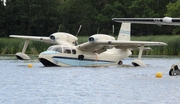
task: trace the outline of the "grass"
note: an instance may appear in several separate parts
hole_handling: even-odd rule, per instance
[[[162,35],[160,36],[145,36],[137,37],[133,36],[132,35],[131,40],[138,41],[153,41],[164,42],[168,44],[167,46],[152,46],[153,51],[148,52],[148,55],[180,55],[180,35]],[[25,40],[21,39],[11,38],[0,38],[0,54],[14,54],[18,52],[21,52],[24,44]],[[26,51],[27,54],[38,54],[43,51],[47,50],[47,48],[52,44],[43,43],[45,42],[30,41],[29,45]],[[89,36],[81,36],[83,37],[79,37],[79,44],[80,44],[87,41],[88,37]],[[138,54],[138,51],[135,51],[132,53],[137,54]]]
[[[18,52],[21,52],[23,48],[25,40],[12,38],[0,38],[0,54],[14,54]],[[43,51],[47,49],[51,44],[43,43],[45,42],[30,41],[30,42],[26,51],[27,54],[38,54]]]
[[[132,37],[132,40],[148,41],[151,41],[164,42],[168,44],[167,46],[156,46],[152,47],[154,46],[150,47],[155,51],[153,51],[148,54],[157,55],[178,55],[179,57],[180,53],[180,47],[179,49],[180,44],[180,40],[179,42],[180,38],[180,35],[166,35],[162,36],[148,36],[136,37]]]

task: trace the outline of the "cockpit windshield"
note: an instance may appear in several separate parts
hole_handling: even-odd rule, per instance
[[[56,51],[62,53],[62,47],[56,46],[52,46],[48,48],[47,51]]]
[[[53,46],[52,46],[47,49],[47,51],[56,51],[60,53],[74,54],[76,54],[76,50],[71,47],[65,47],[57,45]]]

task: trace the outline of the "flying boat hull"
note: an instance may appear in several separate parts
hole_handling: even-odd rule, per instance
[[[115,55],[108,53],[109,52],[101,54],[97,56],[95,55],[78,55],[64,54],[53,51],[49,52],[50,51],[44,51],[46,52],[42,52],[39,56],[39,60],[43,65],[47,67],[52,66],[63,66],[61,67],[68,66],[75,66],[79,67],[96,66],[102,66],[117,65],[118,62],[125,57],[127,57],[132,54],[131,53],[129,50],[127,53],[120,54],[118,56],[117,54]]]

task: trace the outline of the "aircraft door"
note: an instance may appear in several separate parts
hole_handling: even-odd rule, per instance
[[[78,55],[79,62],[79,66],[84,66],[85,62],[84,64],[84,55]]]
[[[84,55],[79,55],[78,58],[79,60],[83,60],[84,59]]]

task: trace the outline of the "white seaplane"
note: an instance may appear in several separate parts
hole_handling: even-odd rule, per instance
[[[48,37],[31,36],[11,35],[9,37],[26,39],[22,52],[20,52],[16,53],[17,58],[20,59],[30,59],[28,55],[25,54],[26,49],[30,40],[46,42],[57,44],[51,46],[45,51],[40,53],[38,58],[41,63],[45,66],[106,66],[118,64],[122,64],[122,59],[129,57],[132,53],[131,51],[135,49],[139,49],[139,52],[138,59],[136,59],[131,63],[135,66],[146,66],[144,65],[146,64],[141,61],[141,57],[144,49],[149,49],[149,48],[145,46],[162,46],[167,45],[167,44],[163,42],[141,41],[131,41],[130,38],[131,23],[146,23],[141,17],[142,21],[136,18],[113,18],[114,21],[118,22],[122,22],[122,23],[117,40],[113,37],[105,34],[96,34],[89,37],[87,42],[81,44],[77,44],[78,38],[75,36],[71,34],[63,32],[59,32],[52,34]],[[174,21],[174,19],[167,17],[163,18],[154,18],[146,19],[148,25],[149,24],[168,25],[172,25],[172,21]]]

